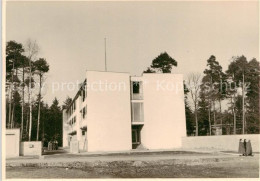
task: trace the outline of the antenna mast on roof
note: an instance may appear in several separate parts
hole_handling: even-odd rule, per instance
[[[103,40],[105,40],[104,44],[105,42],[105,71],[107,71],[107,67],[106,54],[106,38]]]

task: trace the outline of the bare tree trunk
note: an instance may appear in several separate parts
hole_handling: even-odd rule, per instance
[[[191,73],[190,75],[189,73],[188,80],[188,86],[190,87],[189,91],[190,91],[191,96],[194,106],[195,109],[194,109],[196,125],[196,136],[198,136],[198,109],[199,95],[200,87],[201,75],[199,73],[195,74],[196,73]]]
[[[221,103],[221,99],[219,99],[220,112],[220,116],[221,126],[221,132],[223,128],[222,126],[223,122],[222,115],[222,110]]]
[[[242,134],[245,134],[245,105],[244,107],[245,101],[245,99],[244,90],[245,92],[244,87],[244,72],[243,74],[243,78],[242,93],[242,123],[243,127],[242,130]]]
[[[27,109],[27,115],[26,128],[26,133],[28,133],[29,123],[29,113]],[[29,102],[29,86],[28,88],[28,104]]]
[[[236,110],[235,103],[236,99],[235,101],[236,97],[236,93],[235,91],[232,97],[232,93],[231,96],[231,101],[233,114],[234,124],[233,130],[233,134],[236,135]],[[233,73],[232,79],[235,79],[233,78],[235,77]]]
[[[211,78],[211,98],[213,105],[213,117],[214,127],[216,125],[216,121],[215,108],[215,101],[213,97],[214,96],[213,93],[213,85],[212,76]]]
[[[209,133],[211,136],[211,107],[209,102],[209,107],[208,111],[209,109],[208,113],[209,112],[208,116],[209,122]]]
[[[14,113],[15,103],[13,103],[12,112],[11,125],[12,130],[14,127]]]
[[[24,100],[22,101],[22,105],[21,112],[22,110],[21,123],[21,127],[20,140],[22,140],[23,134],[24,120]],[[24,96],[23,95],[23,97],[24,97]]]
[[[14,69],[14,63],[13,61],[13,65],[11,77],[10,91],[10,95],[9,110],[9,128],[12,128],[12,116],[13,118],[12,113],[12,104],[13,100],[12,102],[13,98],[13,84],[14,86],[13,81],[13,75],[14,71],[13,73]]]
[[[9,110],[8,123],[8,127],[11,128],[11,119],[12,105],[12,84],[10,84],[9,89]]]
[[[44,128],[44,120],[42,123],[42,145],[44,145],[44,135],[45,137]]]
[[[216,125],[216,121],[215,108],[215,101],[213,101],[213,115],[214,125]]]
[[[27,110],[27,115],[26,128],[26,135],[28,133],[29,123],[29,112]]]
[[[40,112],[41,104],[40,106],[41,102],[41,85],[42,87],[41,83],[42,79],[41,81],[42,78],[40,74],[40,85],[39,92],[38,107],[38,116],[37,131],[37,142],[39,139],[39,134],[40,120]]]
[[[23,82],[22,89],[22,108],[21,123],[21,133],[20,138],[22,141],[23,134],[24,120],[24,68],[23,66],[23,71],[22,78]]]
[[[14,118],[15,110],[15,106],[14,97],[13,99],[13,106],[12,111],[11,124],[11,128],[14,128]],[[18,68],[14,69],[14,62],[13,65],[13,73],[11,74],[14,74],[14,70],[16,74],[16,78],[18,75],[18,69],[16,69]],[[14,91],[17,90],[16,87],[15,83],[14,85],[13,75],[12,76],[12,82],[14,90]]]
[[[196,128],[196,136],[198,136],[198,121],[197,110],[197,106],[195,106],[195,114]]]
[[[233,133],[235,136],[236,132],[236,117],[235,104],[236,103],[233,103],[233,99],[231,95],[231,101],[232,107],[233,117],[234,121],[233,119],[234,123],[233,132],[235,133]],[[235,102],[235,99],[234,101]]]
[[[39,48],[35,40],[33,43],[30,39],[28,39],[26,45],[27,50],[28,54],[29,64],[30,71],[29,78],[29,91],[30,89],[29,94],[29,141],[31,141],[32,122],[32,64],[33,56],[34,58],[37,54],[39,50]]]
[[[38,112],[38,116],[37,129],[37,142],[39,139],[39,133],[40,119],[40,100],[39,103]]]
[[[31,141],[31,137],[32,123],[32,109],[31,94],[31,87],[32,75],[31,64],[31,60],[29,60],[30,62],[30,71],[29,86],[29,141]]]

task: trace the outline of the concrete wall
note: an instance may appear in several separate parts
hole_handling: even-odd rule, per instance
[[[6,129],[6,134],[5,132],[6,136],[5,142],[6,156],[7,158],[12,157],[19,157],[20,143],[20,129]]]
[[[21,156],[30,156],[34,155],[38,156],[42,155],[42,142],[38,141],[32,141],[30,142],[21,142],[21,146],[20,153]]]
[[[184,103],[183,80],[182,75],[178,74],[143,74],[144,113],[144,125],[141,132],[141,141],[144,146],[149,149],[168,149],[177,148],[181,147],[181,138],[186,136],[185,106]]]
[[[130,91],[130,79],[129,74],[125,73],[99,72],[91,71],[87,71],[87,125],[88,129],[87,133],[88,145],[88,152],[97,151],[122,151],[131,149],[131,124]]]
[[[70,142],[70,153],[79,153],[79,141],[75,140],[74,140]]]
[[[250,135],[231,135],[211,136],[206,136],[190,137],[186,137],[182,138],[182,147],[187,149],[202,148],[211,148],[221,150],[234,151],[238,151],[239,138],[240,139],[246,139],[251,141],[253,152],[259,152],[259,147],[260,135],[258,134],[252,134]]]

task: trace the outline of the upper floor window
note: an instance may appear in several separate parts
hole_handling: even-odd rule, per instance
[[[85,89],[83,89],[82,92],[82,102],[86,101],[85,100]]]
[[[133,93],[135,94],[139,94],[140,92],[140,82],[138,82],[134,81],[133,84]]]
[[[86,108],[85,106],[82,110],[82,116],[84,120],[86,113]]]
[[[132,81],[131,85],[132,91],[132,99],[134,100],[138,100],[143,99],[143,92],[142,87],[143,89],[142,82],[140,81]]]

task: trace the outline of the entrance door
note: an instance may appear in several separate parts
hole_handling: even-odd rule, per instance
[[[141,144],[140,133],[140,129],[132,129],[132,148],[134,149],[138,148],[136,147]]]

